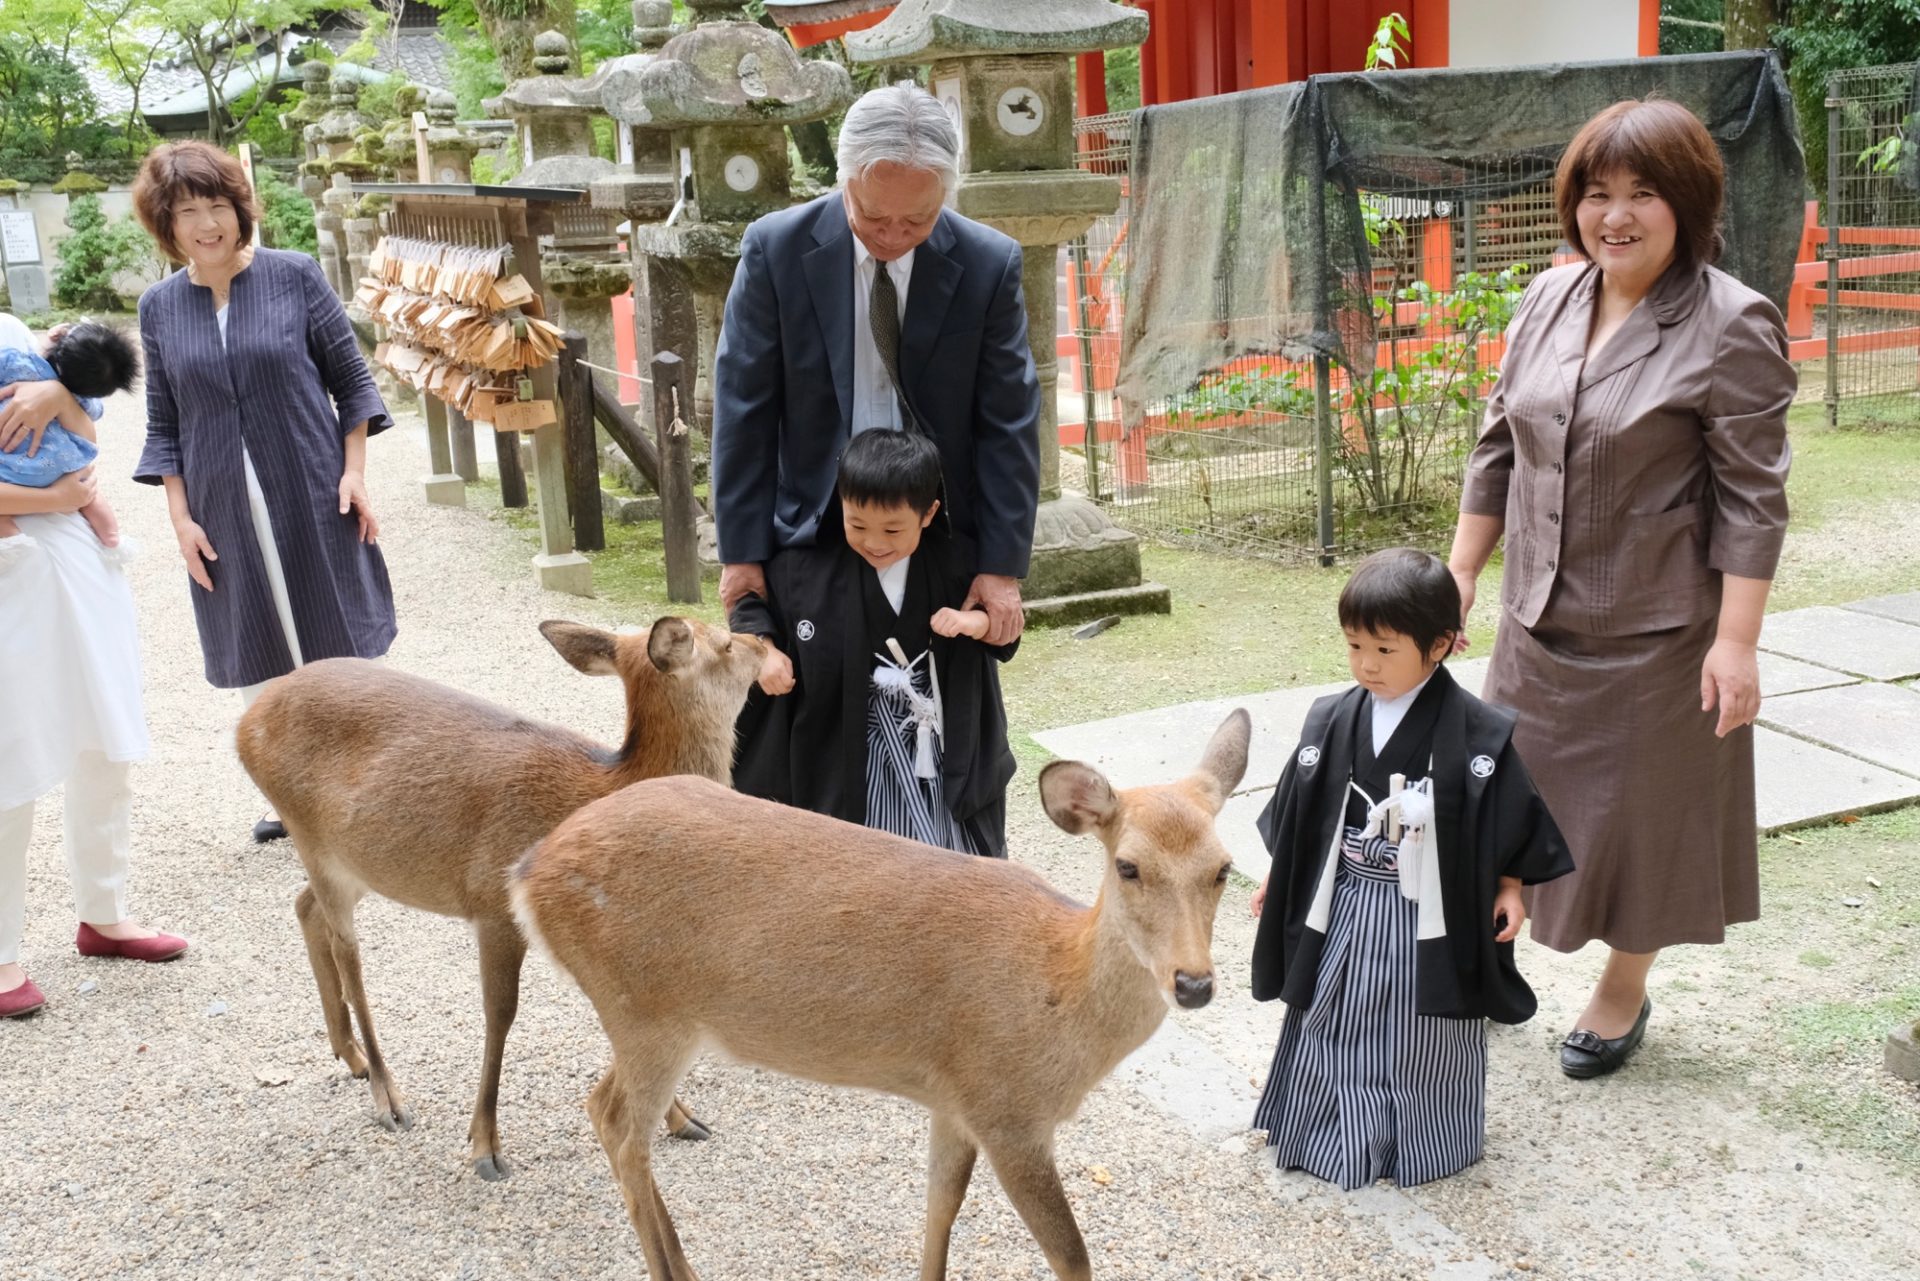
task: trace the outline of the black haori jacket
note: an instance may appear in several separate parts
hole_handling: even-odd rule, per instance
[[[943,795],[956,820],[973,821],[996,857],[1004,857],[1004,800],[1014,766],[996,667],[1014,656],[1019,641],[998,648],[967,638],[932,635],[927,622],[940,607],[960,608],[972,584],[975,548],[937,519],[913,554],[904,609],[927,616],[899,620],[871,618],[881,598],[870,565],[844,543],[836,510],[818,545],[783,549],[765,566],[769,599],[749,595],[735,605],[728,622],[733,631],[766,637],[792,660],[796,684],[789,694],[773,698],[754,687],[739,720],[734,785],[739,791],[861,824],[867,815],[867,699],[878,637],[893,631],[914,657],[923,645],[932,648],[942,708]]]
[[[1433,796],[1445,934],[1416,942],[1416,1011],[1422,1015],[1524,1022],[1536,1011],[1536,997],[1515,966],[1513,943],[1496,943],[1492,911],[1500,876],[1518,877],[1528,885],[1554,879],[1574,870],[1568,847],[1510,742],[1516,713],[1483,702],[1460,689],[1443,666],[1430,679],[1444,683],[1433,738]],[[1340,824],[1345,820],[1357,733],[1370,731],[1368,694],[1357,686],[1315,702],[1307,717],[1299,746],[1280,777],[1274,798],[1257,821],[1273,860],[1252,960],[1252,992],[1257,1000],[1283,999],[1293,1009],[1306,1008],[1313,1000],[1325,934],[1307,923]]]

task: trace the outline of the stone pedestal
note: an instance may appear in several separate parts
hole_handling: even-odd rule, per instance
[[[1899,1028],[1888,1034],[1885,1047],[1884,1060],[1886,1069],[1897,1078],[1920,1085],[1920,1043],[1916,1043],[1916,1026],[1910,1025]]]
[[[555,323],[586,338],[588,362],[602,368],[592,373],[605,386],[615,377],[602,370],[617,367],[611,299],[627,291],[632,282],[626,264],[614,258],[596,260],[555,256],[543,261],[543,282],[547,293],[556,303]]]
[[[1065,623],[1111,613],[1170,612],[1170,591],[1143,580],[1138,538],[1116,526],[1094,502],[1061,491],[1057,404],[1057,256],[1059,248],[1118,207],[1119,181],[1076,168],[1073,148],[1074,54],[1137,45],[1146,37],[1147,15],[1105,0],[922,0],[899,6],[880,25],[845,37],[849,53],[858,63],[926,62],[933,91],[953,115],[962,138],[962,179],[955,203],[960,213],[1005,232],[1021,244],[1029,339],[1040,388],[1040,495],[1032,562],[1023,590],[1030,622]]]

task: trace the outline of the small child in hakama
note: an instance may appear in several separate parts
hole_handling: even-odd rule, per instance
[[[950,529],[940,509],[941,471],[937,446],[918,431],[877,429],[856,435],[842,455],[838,485],[839,529],[824,521],[818,545],[781,550],[766,566],[767,596],[749,595],[734,605],[729,626],[769,642],[759,686],[741,715],[736,789],[964,853],[1004,857],[1005,789],[1014,769],[996,669],[1018,645],[988,646],[986,611],[964,607],[974,574],[972,547]]]
[[[1442,666],[1462,626],[1456,581],[1436,557],[1411,549],[1392,549],[1362,561],[1341,594],[1338,608],[1356,686],[1315,703],[1260,826],[1274,861],[1251,906],[1260,918],[1252,965],[1255,998],[1286,1000],[1288,1013],[1254,1120],[1280,1169],[1301,1169],[1351,1190],[1383,1177],[1409,1186],[1453,1174],[1481,1158],[1485,1131],[1486,1019],[1518,1024],[1533,1016],[1536,998],[1514,964],[1512,943],[1526,917],[1520,887],[1560,877],[1574,868],[1568,849],[1509,741],[1516,716],[1462,691]]]

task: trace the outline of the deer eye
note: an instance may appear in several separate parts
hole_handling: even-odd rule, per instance
[[[1121,880],[1139,880],[1139,870],[1137,864],[1126,860],[1116,860],[1115,867]]]
[[[1225,884],[1228,879],[1231,864],[1227,864],[1222,866],[1215,879],[1216,884]]]

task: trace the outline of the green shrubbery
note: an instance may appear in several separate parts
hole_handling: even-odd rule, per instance
[[[152,244],[143,228],[131,217],[110,223],[97,196],[88,194],[72,198],[65,221],[73,233],[58,242],[56,253],[58,264],[53,277],[54,298],[61,306],[89,310],[111,310],[120,307],[121,299],[113,284],[117,275],[149,268],[153,262]]]

